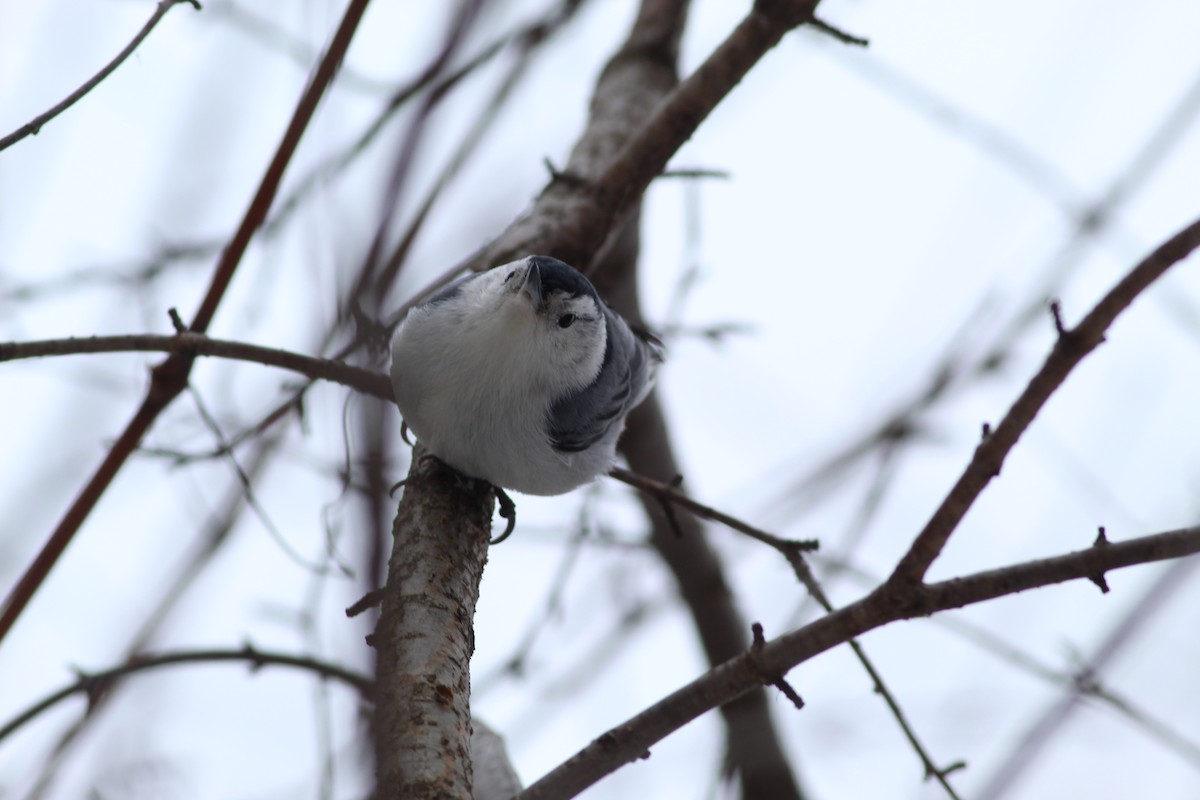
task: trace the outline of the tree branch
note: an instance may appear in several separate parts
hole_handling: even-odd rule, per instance
[[[753,654],[747,652],[710,671],[600,737],[517,796],[517,800],[559,800],[572,797],[620,767],[643,756],[653,744],[704,713],[760,685],[763,672],[781,675],[812,657],[883,625],[965,606],[1035,588],[1093,576],[1115,569],[1200,553],[1200,526],[1080,550],[1053,558],[1031,561],[929,585],[900,586],[886,583],[866,597],[804,627],[768,642]]]
[[[962,475],[916,538],[889,578],[890,583],[915,583],[921,580],[971,506],[991,480],[999,474],[1006,457],[1047,401],[1079,363],[1104,340],[1105,333],[1117,316],[1129,306],[1137,296],[1175,264],[1190,255],[1200,244],[1200,222],[1199,218],[1155,249],[1108,292],[1075,328],[1065,328],[1058,319],[1059,335],[1054,347],[1041,368],[1014,403],[998,426],[987,432]]]
[[[186,386],[193,360],[189,355],[173,354],[153,369],[151,383],[141,405],[37,555],[5,599],[0,616],[0,643],[7,634],[83,523],[158,416]],[[191,324],[192,331],[204,333],[252,236],[264,220],[285,169],[314,113],[318,102],[341,64],[369,0],[351,0],[340,24],[315,73],[301,97],[289,125],[236,233],[224,251],[211,279],[209,289]]]
[[[193,356],[210,356],[257,363],[293,371],[311,378],[337,383],[390,402],[395,402],[389,376],[339,361],[308,356],[292,352],[234,341],[209,338],[204,334],[188,332],[174,335],[137,334],[15,342],[0,342],[0,362],[31,358],[79,354],[158,351]]]
[[[660,500],[684,508],[699,517],[717,522],[775,549],[791,562],[799,553],[815,551],[820,544],[815,540],[797,540],[780,537],[750,525],[745,522],[692,499],[673,486],[619,467],[614,467],[608,472],[609,476]]]
[[[669,160],[720,102],[750,70],[790,30],[810,19],[820,0],[783,0],[776,2],[758,1],[734,30],[692,74],[672,88],[632,134],[622,127],[616,157],[604,159],[602,172],[596,177],[586,176],[582,184],[553,178],[536,202],[531,212],[508,228],[470,267],[476,271],[532,253],[552,255],[582,268],[590,264],[620,220],[639,201],[650,182],[664,171]]]
[[[488,483],[464,478],[417,446],[393,528],[394,544],[377,627],[370,641],[377,650],[377,701],[373,720],[377,775],[375,796],[388,798],[427,797],[472,799],[470,746],[470,688],[469,661],[474,649],[473,619],[490,536],[494,496]]]
[[[358,674],[342,666],[311,657],[259,650],[248,644],[239,649],[188,650],[136,655],[119,666],[95,672],[78,671],[76,681],[48,695],[14,717],[0,728],[1,741],[61,702],[76,694],[87,694],[90,706],[121,679],[143,671],[169,666],[229,662],[241,662],[250,665],[254,671],[264,666],[285,666],[312,672],[322,678],[338,680],[355,688],[367,699],[372,695],[373,683],[368,676]]]
[[[120,53],[91,78],[59,103],[11,133],[0,139],[0,152],[29,136],[37,135],[45,124],[67,110],[94,89],[128,58],[157,25],[170,9],[181,3],[188,3],[199,11],[201,6],[198,0],[160,0],[154,12],[142,28]]]

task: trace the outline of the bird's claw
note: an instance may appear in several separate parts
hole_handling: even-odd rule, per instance
[[[499,515],[508,521],[504,532],[495,538],[490,540],[489,545],[495,545],[501,543],[511,535],[515,527],[516,519],[516,510],[515,503],[501,487],[497,486],[493,486],[497,500]]]

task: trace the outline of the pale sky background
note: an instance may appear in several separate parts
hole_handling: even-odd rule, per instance
[[[923,437],[898,454],[887,489],[850,560],[872,576],[885,575],[968,461],[984,421],[997,422],[1053,344],[1048,310],[1014,330],[1012,319],[1055,295],[1072,323],[1148,250],[1200,215],[1200,5],[1193,0],[1005,2],[828,0],[822,17],[872,42],[860,52],[806,30],[787,36],[716,111],[673,164],[728,171],[729,180],[656,182],[645,206],[641,284],[649,324],[750,326],[720,343],[674,337],[659,385],[690,492],[699,499],[783,535],[821,538],[824,555],[839,555],[881,462],[876,455],[806,494],[795,488],[823,463],[925,389],[947,351],[969,361],[999,341],[1012,356],[990,376],[966,381],[920,421]],[[190,317],[207,285],[212,257],[175,265],[145,289],[88,280],[110,270],[128,273],[158,246],[227,236],[240,217],[301,91],[307,70],[238,28],[216,0],[199,13],[179,6],[111,79],[39,134],[0,153],[0,341],[169,330],[168,307]],[[706,668],[691,625],[655,555],[637,547],[645,528],[628,488],[604,482],[559,499],[518,497],[519,530],[490,556],[476,622],[473,711],[506,735],[517,769],[527,783]],[[1046,408],[955,535],[931,576],[941,578],[1083,548],[1104,524],[1114,540],[1196,524],[1200,508],[1200,262],[1193,256],[1141,298]],[[318,691],[307,674],[201,665],[134,677],[68,760],[49,797],[268,798],[319,797]],[[0,723],[84,670],[111,667],[236,481],[226,461],[168,469],[160,458],[132,459],[0,650]],[[1105,705],[1086,702],[1006,797],[1193,798],[1200,794],[1200,586],[1193,558],[1098,678],[1192,745],[1186,758]],[[0,586],[7,593],[141,400],[151,354],[0,363]],[[595,0],[537,57],[527,81],[420,237],[394,306],[505,227],[546,181],[544,156],[561,166],[582,125],[595,76],[631,24],[634,2]],[[212,326],[213,335],[312,354],[371,235],[399,124],[361,162],[315,192],[283,234],[253,246]],[[1061,688],[1008,664],[935,621],[912,621],[869,634],[863,641],[938,763],[967,760],[954,785],[974,798]],[[233,540],[173,614],[154,649],[240,646],[310,652],[366,671],[364,627],[341,613],[361,592],[343,578],[319,579],[287,556],[254,514],[243,514]],[[813,798],[940,798],[848,649],[801,664],[788,678],[809,704],[799,713],[775,693],[772,712]],[[63,98],[127,43],[154,5],[132,0],[0,3],[0,135]],[[336,480],[358,403],[336,386],[309,392],[305,427],[288,423],[281,455],[253,487],[270,521],[306,560],[322,556],[328,522],[346,553],[362,517]],[[1109,574],[1109,595],[1082,581],[946,615],[972,623],[1060,672],[1079,668],[1172,566],[1154,565]],[[423,67],[445,28],[442,5],[378,1],[370,9],[346,63],[362,81],[334,90],[305,138],[284,190],[359,133],[392,86]],[[721,726],[710,713],[584,794],[587,798],[717,798]],[[745,616],[775,637],[814,613],[779,555],[722,528],[711,528]],[[293,376],[253,365],[199,361],[192,382],[229,433],[242,429],[278,402]],[[25,797],[58,733],[83,709],[77,698],[0,745],[0,797]],[[418,161],[417,188],[427,187],[508,62],[502,56],[438,110]],[[330,686],[336,798],[365,796],[352,693]],[[327,0],[240,4],[317,47],[332,33],[343,7]],[[698,0],[683,45],[683,71],[696,67],[750,5]],[[145,444],[194,453],[214,445],[187,394],[160,419]],[[555,615],[540,619],[587,502],[600,532],[627,546],[584,546]],[[552,3],[498,1],[470,39],[469,54]],[[1124,190],[1106,229],[1074,245],[1079,214],[1118,186]],[[541,625],[524,679],[494,677],[530,625]],[[847,577],[829,585],[838,604],[859,598],[865,586]],[[679,279],[696,265],[699,278],[672,319]],[[299,611],[315,614],[316,641],[298,631]],[[623,636],[621,616],[645,611]]]

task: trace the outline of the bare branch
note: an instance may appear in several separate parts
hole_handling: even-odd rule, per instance
[[[516,222],[488,248],[485,256],[471,267],[477,270],[534,252],[545,253],[582,267],[589,264],[624,215],[639,201],[650,182],[665,171],[668,161],[711,112],[762,57],[777,44],[788,31],[810,19],[820,0],[791,0],[771,2],[758,1],[743,20],[692,74],[673,88],[633,134],[626,138],[618,154],[606,163],[600,176],[580,182],[552,179],[529,214]]]
[[[1130,305],[1134,299],[1172,266],[1192,253],[1200,244],[1200,220],[1196,220],[1154,250],[1107,293],[1075,328],[1065,328],[1058,320],[1059,336],[1050,355],[1002,420],[978,446],[967,468],[895,568],[888,582],[905,583],[919,582],[975,500],[991,480],[999,474],[1005,458],[1046,402],[1078,364],[1103,341],[1105,333],[1116,317]]]
[[[609,472],[609,476],[648,494],[688,510],[699,517],[718,522],[769,546],[783,554],[790,562],[802,552],[816,551],[819,545],[816,540],[796,540],[779,537],[694,500],[681,492],[675,487],[622,468],[614,467]]]
[[[93,508],[159,415],[186,386],[193,360],[192,356],[174,353],[151,371],[152,379],[143,402],[38,554],[6,598],[0,617],[0,643],[7,634]],[[341,22],[314,75],[302,95],[287,129],[232,240],[224,251],[212,277],[208,291],[191,323],[191,330],[202,333],[206,330],[254,233],[264,220],[283,174],[324,93],[342,62],[369,0],[350,0]]]
[[[36,135],[44,125],[68,109],[94,89],[128,58],[157,25],[170,9],[181,3],[187,3],[200,10],[201,6],[198,0],[160,0],[154,12],[142,28],[118,55],[91,78],[62,101],[47,111],[39,115],[16,130],[0,139],[0,152],[28,136]]]
[[[1200,553],[1200,526],[1085,549],[1053,558],[1026,562],[929,585],[899,586],[887,583],[861,600],[765,644],[758,652],[743,654],[710,671],[600,737],[517,796],[521,800],[559,800],[572,797],[610,773],[645,754],[653,744],[708,711],[760,685],[762,670],[782,675],[795,666],[868,631],[899,620],[919,617],[1065,581],[1083,579],[1110,570]]]
[[[891,690],[857,638],[850,638],[847,643],[872,681],[876,692],[881,696],[905,737],[921,762],[926,779],[935,778],[949,798],[959,800],[959,796],[949,782],[948,774],[966,765],[959,760],[945,767],[938,766],[920,739],[896,697]],[[808,590],[813,599],[829,614],[835,613],[835,607],[803,557],[798,554],[791,562],[798,579]]]
[[[127,663],[141,662],[153,639],[173,610],[226,544],[232,540],[232,534],[244,506],[242,484],[227,496],[220,510],[207,521],[192,553],[162,585],[167,587],[158,600],[147,604],[149,613],[130,640],[123,648],[122,660]],[[45,797],[55,781],[63,775],[62,765],[76,746],[86,739],[84,735],[96,722],[103,711],[112,705],[122,683],[110,683],[101,695],[90,694],[86,710],[68,727],[60,732],[41,768],[41,774],[32,795]],[[251,457],[245,471],[248,477],[258,476],[280,443],[280,435],[261,440]]]
[[[0,727],[0,741],[64,700],[76,694],[87,694],[90,704],[106,693],[119,681],[126,677],[143,671],[169,666],[231,662],[240,662],[250,665],[253,671],[265,666],[285,666],[312,672],[322,678],[338,680],[356,689],[368,700],[371,696],[374,684],[368,676],[358,674],[342,666],[311,657],[259,650],[248,644],[239,649],[185,650],[153,654],[138,654],[119,666],[95,672],[79,671],[77,680],[35,703]]]
[[[0,342],[0,362],[31,358],[79,354],[158,351],[191,356],[210,356],[251,362],[286,369],[312,378],[337,383],[390,402],[394,402],[390,379],[386,375],[334,360],[314,357],[277,349],[228,340],[212,339],[203,334],[190,332],[173,335],[138,334],[16,342]]]

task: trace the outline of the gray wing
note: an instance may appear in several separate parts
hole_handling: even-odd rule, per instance
[[[587,449],[603,438],[616,426],[621,425],[626,414],[643,399],[649,390],[655,366],[661,358],[655,346],[645,338],[635,335],[623,319],[606,306],[602,306],[606,318],[607,338],[605,353],[601,368],[595,380],[583,389],[560,398],[551,406],[549,430],[552,444],[560,452],[579,452]]]
[[[466,284],[485,273],[480,272],[476,273],[473,272],[456,279],[419,303],[418,306],[426,306],[436,304],[450,299],[458,295]]]

